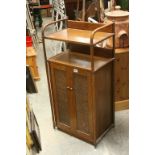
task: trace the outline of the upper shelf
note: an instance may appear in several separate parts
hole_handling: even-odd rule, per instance
[[[79,44],[90,45],[90,40],[92,33],[92,31],[90,30],[84,30],[69,28],[65,29],[64,29],[60,31],[52,33],[45,37],[47,39],[63,41],[73,43]],[[114,34],[115,33],[100,32],[96,32],[93,39],[93,45],[95,45],[100,42],[104,40],[113,36]]]

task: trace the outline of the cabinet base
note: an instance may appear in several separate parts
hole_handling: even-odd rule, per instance
[[[129,109],[129,100],[124,100],[120,101],[116,101],[115,104],[115,111],[119,111],[127,109]]]
[[[92,139],[88,139],[74,133],[66,130],[57,126],[57,128],[58,130],[63,132],[69,135],[79,139],[90,144],[94,145],[94,144]]]
[[[83,138],[80,136],[78,136],[78,135],[71,132],[69,132],[61,128],[57,127],[54,129],[57,129],[65,133],[69,134],[69,135],[79,139],[88,143],[92,145],[96,148],[98,144],[102,139],[109,131],[110,130],[112,129],[110,128],[114,128],[114,124],[112,124],[109,126],[110,127],[106,129],[104,133],[103,132],[99,138],[98,137],[95,143],[93,140],[89,140],[85,138]]]
[[[104,130],[106,131],[102,134],[101,135],[97,140],[95,145],[94,143],[95,147],[97,146],[97,145],[107,133],[108,132],[110,132],[108,131],[112,129],[110,128],[114,128],[114,124],[111,124],[109,128],[106,129],[108,130]]]

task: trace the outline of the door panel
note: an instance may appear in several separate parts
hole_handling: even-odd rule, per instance
[[[76,69],[76,70],[71,67],[53,63],[55,64],[51,65],[53,74],[51,75],[52,79],[52,84],[54,99],[54,104],[55,106],[57,127],[67,132],[83,139],[85,139],[89,141],[92,141],[93,133],[93,121],[92,117],[93,113],[91,96],[91,77],[90,72],[84,70],[78,69]]]
[[[78,74],[74,74],[74,80],[73,84],[74,82],[75,96],[76,107],[77,119],[77,130],[84,131],[82,132],[89,133],[89,126],[88,109],[88,91],[87,78],[88,77],[84,76]]]
[[[74,94],[76,117],[76,129],[79,134],[83,134],[89,136],[91,135],[92,125],[92,114],[90,96],[91,95],[89,89],[90,91],[90,77],[88,72],[80,72],[80,71],[77,73],[73,73],[73,86]]]
[[[53,81],[53,89],[54,99],[56,111],[57,116],[57,120],[58,126],[60,123],[61,127],[63,125],[71,126],[70,110],[69,99],[69,95],[67,90],[66,89],[66,88],[68,84],[68,79],[67,81],[68,75],[66,67],[59,65],[54,64],[52,65],[53,69],[53,75],[51,75],[54,80]]]

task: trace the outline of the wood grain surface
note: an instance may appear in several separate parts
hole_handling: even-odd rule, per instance
[[[68,29],[64,29],[55,33],[51,34],[46,37],[48,39],[52,39],[62,41],[70,42],[80,44],[84,44],[89,45],[90,43],[90,39],[92,32],[93,31],[87,30],[81,30],[77,29],[67,28]],[[94,45],[99,42],[99,41],[113,36],[113,33],[97,32],[94,37],[93,43]]]

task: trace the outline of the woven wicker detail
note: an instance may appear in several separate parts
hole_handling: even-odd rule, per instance
[[[55,69],[55,73],[56,85],[56,93],[58,108],[59,118],[60,122],[61,122],[67,125],[70,125],[69,107],[68,102],[66,87],[67,84],[66,71],[60,70]]]
[[[76,74],[74,74],[73,77],[74,86],[76,99],[76,103],[77,119],[77,130],[79,130],[86,133],[89,133],[89,127],[88,110],[88,92],[87,77],[85,76],[80,75]]]

